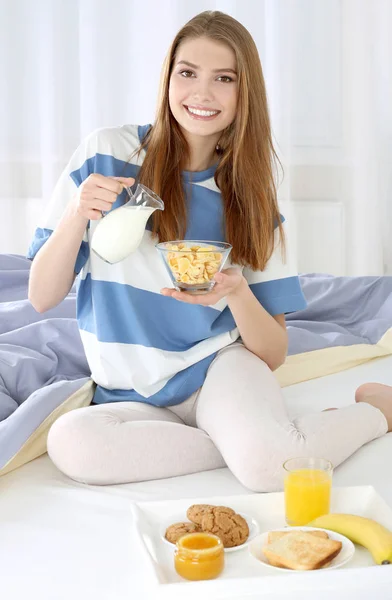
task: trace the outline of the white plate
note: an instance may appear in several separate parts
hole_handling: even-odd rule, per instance
[[[342,548],[340,552],[329,564],[322,568],[322,570],[332,569],[342,566],[353,558],[355,551],[355,546],[349,539],[342,535],[326,529],[324,529],[331,539],[342,542]],[[294,570],[281,567],[277,567],[270,564],[263,553],[262,549],[268,542],[268,531],[259,535],[253,539],[249,547],[250,554],[256,559],[264,565],[270,568],[287,573],[289,572],[304,573],[304,570]],[[285,531],[285,532],[298,530],[305,531],[320,531],[320,528],[304,527],[286,527],[272,530],[270,531]]]
[[[247,540],[242,544],[238,546],[230,548],[225,548],[225,552],[232,552],[240,550],[247,546],[250,542],[252,540],[256,537],[259,532],[259,526],[256,520],[250,515],[239,512],[239,513],[246,521],[248,525],[249,529],[249,536]],[[187,522],[189,521],[183,513],[175,515],[167,521],[165,519],[165,524],[161,528],[161,538],[165,543],[174,548],[176,545],[169,541],[165,537],[166,528],[175,523],[180,522]]]

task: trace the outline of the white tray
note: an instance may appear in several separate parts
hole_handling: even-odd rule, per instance
[[[345,599],[379,598],[376,592],[383,592],[385,598],[392,598],[392,565],[376,566],[369,552],[358,545],[352,561],[333,571],[316,571],[304,573],[287,573],[265,567],[250,555],[248,546],[237,552],[225,554],[225,569],[221,576],[214,580],[198,582],[185,581],[174,570],[173,558],[174,548],[169,547],[161,538],[162,523],[171,515],[183,512],[186,521],[186,509],[193,503],[204,503],[229,506],[237,511],[249,514],[258,521],[261,532],[285,526],[283,493],[272,493],[185,499],[173,501],[133,503],[134,522],[141,551],[148,566],[148,582],[151,598],[199,600],[258,598],[267,598],[274,594],[273,598],[313,598],[315,592],[340,592]],[[375,519],[392,530],[392,510],[371,486],[333,488],[332,493],[331,512],[350,513]],[[317,599],[325,598],[318,593]]]

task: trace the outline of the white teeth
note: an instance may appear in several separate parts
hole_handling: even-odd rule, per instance
[[[219,111],[209,111],[201,110],[193,108],[187,107],[189,112],[196,115],[201,116],[207,117],[212,116],[216,114],[218,114]]]

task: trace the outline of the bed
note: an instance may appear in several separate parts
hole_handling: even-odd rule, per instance
[[[46,432],[52,420],[65,411],[78,407],[78,390],[93,388],[78,340],[74,316],[75,302],[74,292],[53,312],[43,315],[33,314],[26,298],[29,263],[22,256],[2,256],[0,262],[0,406],[5,412],[0,425],[0,512],[1,518],[0,555],[2,597],[8,600],[36,599],[119,600],[133,598],[150,600],[143,561],[134,535],[130,503],[138,501],[233,495],[249,492],[225,469],[157,481],[115,486],[87,486],[72,481],[58,471],[45,453]],[[309,275],[303,277],[304,292],[310,302],[307,311],[288,317],[291,349],[289,358],[279,377],[290,413],[294,416],[334,406],[339,407],[353,402],[355,387],[369,380],[392,385],[392,278],[337,278]],[[392,453],[392,434],[388,434],[364,447],[337,469],[334,476],[334,486],[373,485],[392,507],[392,480],[390,476],[390,464]],[[12,382],[26,373],[14,358],[20,356],[28,366],[36,361],[44,339],[47,362],[38,379],[26,378],[31,383],[19,395],[15,405],[10,404]],[[59,364],[58,353],[72,354],[72,358],[53,371],[53,364]],[[320,590],[318,598],[329,598],[332,593]],[[293,594],[283,593],[275,598],[294,598]],[[12,452],[6,450],[16,437]],[[82,406],[88,396],[84,392]]]

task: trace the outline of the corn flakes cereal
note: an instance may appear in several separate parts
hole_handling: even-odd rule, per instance
[[[195,246],[187,247],[184,243],[167,245],[169,251],[167,257],[167,262],[177,282],[188,284],[201,284],[210,282],[218,271],[222,260],[222,253],[216,251],[213,246],[204,246],[206,247]]]

